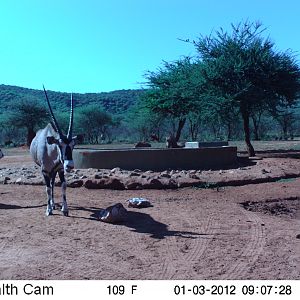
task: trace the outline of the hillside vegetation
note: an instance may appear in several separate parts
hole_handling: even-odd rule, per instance
[[[87,93],[83,94],[77,93],[73,94],[76,107],[83,107],[89,105],[99,105],[106,111],[112,114],[122,114],[128,110],[132,105],[136,103],[139,96],[144,91],[140,90],[116,90],[118,91],[95,93]],[[1,84],[0,87],[0,114],[7,112],[16,101],[29,99],[32,100],[36,100],[44,105],[45,103],[45,99],[44,92],[41,90],[32,89],[15,86],[5,85]],[[53,109],[62,112],[69,110],[70,93],[61,92],[47,91]]]

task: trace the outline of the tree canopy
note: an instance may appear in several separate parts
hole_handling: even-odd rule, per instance
[[[77,119],[79,124],[80,124],[79,129],[84,135],[90,143],[95,144],[99,144],[99,139],[103,139],[107,133],[109,127],[113,125],[113,120],[111,115],[103,110],[99,105],[91,105],[84,107],[77,110],[77,115],[78,115]]]
[[[299,96],[300,88],[300,70],[294,55],[291,51],[280,52],[276,50],[272,41],[264,35],[265,28],[258,22],[252,23],[247,21],[232,26],[232,32],[226,32],[222,28],[208,36],[200,36],[198,40],[192,42],[197,51],[197,57],[193,60],[187,57],[171,63],[166,62],[157,72],[150,72],[145,76],[148,80],[149,88],[144,97],[146,107],[153,111],[179,120],[176,135],[176,141],[180,138],[181,131],[187,119],[189,120],[191,136],[194,140],[200,123],[211,119],[218,120],[226,125],[228,129],[228,139],[231,135],[232,125],[239,113],[243,121],[244,136],[249,155],[254,156],[255,152],[250,140],[250,117],[254,125],[256,136],[258,135],[258,126],[262,112],[267,111],[274,116],[283,107],[292,106]]]
[[[41,124],[45,124],[49,118],[48,115],[47,109],[34,100],[26,99],[15,103],[12,107],[11,111],[7,117],[7,123],[12,126],[19,128],[27,128],[27,140],[26,140],[28,147],[35,135],[35,131],[40,128]]]
[[[199,74],[201,67],[196,63],[192,62],[191,58],[186,57],[172,63],[165,62],[163,67],[159,68],[157,72],[150,72],[145,76],[148,80],[149,88],[144,96],[144,100],[145,106],[155,113],[158,113],[166,117],[171,117],[178,120],[178,124],[176,132],[174,134],[176,141],[178,141],[183,127],[189,114],[192,112],[199,112],[201,104],[200,100],[204,95],[202,92],[204,82],[201,79],[203,78]]]
[[[279,106],[292,105],[299,96],[300,86],[300,69],[291,51],[281,52],[274,50],[274,43],[268,38],[264,38],[262,34],[264,30],[260,23],[256,23],[244,22],[232,27],[232,32],[228,33],[222,30],[216,31],[215,35],[205,36],[201,36],[194,44],[203,63],[203,75],[207,82],[210,88],[210,92],[216,95],[216,99],[222,101],[221,105],[231,106],[238,109],[243,119],[245,138],[249,155],[254,156],[255,152],[251,144],[250,139],[249,119],[251,112],[260,108],[268,110],[276,110]]]

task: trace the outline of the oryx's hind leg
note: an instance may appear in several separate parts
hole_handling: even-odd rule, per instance
[[[43,174],[46,186],[47,199],[47,203],[46,214],[48,216],[53,214],[52,201],[51,182],[50,184],[51,179],[49,175],[47,174]]]
[[[64,216],[68,216],[68,207],[66,197],[66,182],[63,169],[60,171],[59,172],[59,177],[61,182],[62,194],[62,206],[61,211],[63,212]]]
[[[52,174],[51,177],[51,183],[50,181],[51,189],[51,198],[50,203],[53,211],[54,210],[55,210],[54,192],[55,180],[55,179],[57,172],[56,172]]]

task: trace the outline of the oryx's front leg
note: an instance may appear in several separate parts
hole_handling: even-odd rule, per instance
[[[66,197],[66,187],[67,187],[65,178],[63,169],[62,171],[59,172],[59,177],[61,182],[62,194],[62,206],[61,211],[63,212],[64,216],[68,216],[68,207]]]
[[[53,214],[52,199],[52,191],[50,182],[51,180],[50,176],[47,174],[43,174],[46,186],[47,199],[47,203],[46,214],[48,216]]]
[[[55,210],[54,192],[55,180],[56,174],[58,173],[54,172],[55,173],[51,174],[51,183],[50,181],[51,187],[51,198],[50,203],[53,211],[54,210]]]

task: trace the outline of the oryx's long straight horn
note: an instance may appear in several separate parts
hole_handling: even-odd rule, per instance
[[[48,97],[47,93],[45,89],[44,84],[43,87],[44,91],[48,106],[50,111],[51,117],[55,127],[56,131],[59,133],[60,137],[63,136],[63,135],[60,129],[57,121],[52,110]]]
[[[70,139],[72,138],[73,122],[73,114],[74,104],[73,95],[71,92],[71,103],[70,114],[69,127],[67,135],[67,138]]]

